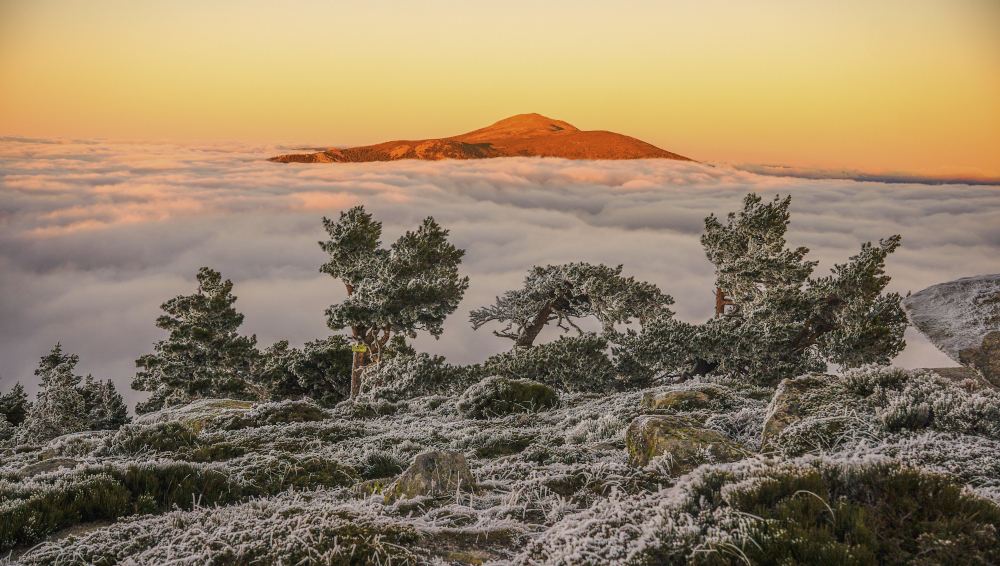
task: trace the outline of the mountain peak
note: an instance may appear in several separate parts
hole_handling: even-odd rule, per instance
[[[580,130],[567,122],[551,119],[536,113],[517,115],[501,120],[489,126],[452,138],[460,141],[471,142],[509,138],[521,138],[552,134],[558,132],[575,132]]]
[[[330,148],[322,152],[310,154],[292,154],[275,157],[271,161],[286,162],[348,162],[393,161],[403,159],[439,160],[444,159],[476,159],[500,157],[556,157],[568,159],[647,159],[658,158],[691,161],[687,158],[661,149],[631,137],[605,131],[582,131],[567,122],[546,117],[536,113],[517,115],[501,120],[489,126],[461,135],[438,139],[412,141],[402,140],[355,148],[340,149]]]

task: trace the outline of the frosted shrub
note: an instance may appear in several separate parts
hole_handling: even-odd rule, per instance
[[[161,517],[150,517],[118,523],[83,536],[40,545],[21,560],[26,565],[86,566],[92,564],[118,564],[133,566],[159,564],[266,564],[271,565],[322,564],[332,566],[375,564],[411,565],[417,563],[416,557],[408,550],[418,539],[414,530],[350,513],[320,496],[286,495],[270,501],[257,501],[218,509],[202,508],[190,511],[175,511]]]
[[[608,346],[607,340],[591,332],[578,337],[562,337],[554,342],[543,344],[524,350],[518,349],[491,357],[484,362],[483,369],[490,374],[515,379],[523,378],[539,382],[566,391],[608,391],[615,387],[615,368],[606,353]]]
[[[361,377],[362,382],[361,387],[365,398],[372,399],[382,398],[393,401],[424,395],[441,394],[456,394],[469,385],[469,379],[463,369],[446,363],[443,357],[421,353],[416,355],[401,354],[381,361],[365,369]]]
[[[499,376],[491,376],[469,387],[459,398],[457,402],[458,411],[467,418],[488,418],[512,413],[535,412],[546,410],[558,405],[558,396],[551,388],[543,384],[525,379],[510,379]]]

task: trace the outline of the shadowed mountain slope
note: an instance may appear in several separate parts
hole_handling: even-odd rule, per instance
[[[570,159],[647,159],[656,158],[692,161],[688,158],[661,149],[632,137],[605,131],[583,131],[563,121],[553,120],[537,114],[521,114],[498,122],[488,127],[454,137],[411,141],[403,140],[351,148],[327,148],[320,152],[307,154],[289,154],[271,158],[272,161],[287,163],[352,162],[392,161],[406,159],[438,160],[447,159],[478,159],[498,157],[556,157]]]

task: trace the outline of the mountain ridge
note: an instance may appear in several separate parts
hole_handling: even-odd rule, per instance
[[[568,123],[533,113],[513,116],[465,134],[442,138],[418,140],[399,140],[366,146],[347,148],[325,148],[317,153],[299,154],[287,154],[274,157],[269,160],[284,163],[366,162],[391,161],[406,159],[432,160],[455,159],[481,159],[503,157],[553,157],[571,159],[619,160],[624,159],[668,159],[686,161],[694,160],[662,149],[632,137],[601,130],[583,131]]]

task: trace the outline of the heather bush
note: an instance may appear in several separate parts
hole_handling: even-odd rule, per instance
[[[161,512],[177,507],[188,510],[194,505],[211,505],[235,502],[249,498],[274,495],[290,488],[338,487],[349,486],[358,480],[352,469],[335,462],[316,457],[280,454],[275,456],[249,456],[225,466],[162,460],[134,463],[92,465],[42,474],[20,482],[0,481],[0,550],[35,542],[52,532],[82,522],[96,520],[113,520],[135,513]]]

